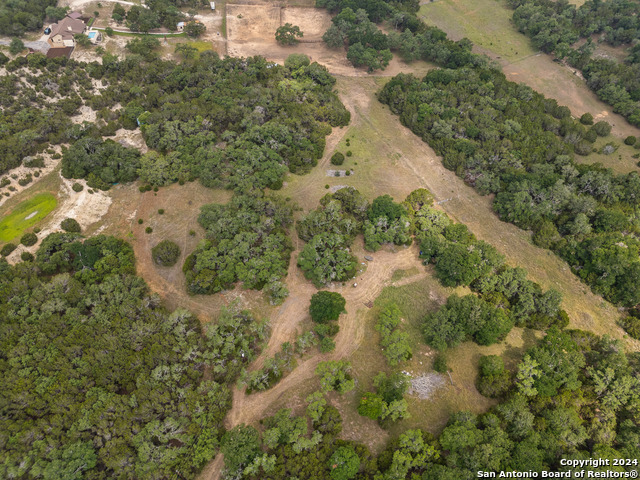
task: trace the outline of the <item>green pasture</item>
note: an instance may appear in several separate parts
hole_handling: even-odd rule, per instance
[[[50,212],[54,210],[57,204],[57,200],[55,196],[49,193],[41,193],[19,204],[9,213],[0,220],[0,242],[5,243],[21,236],[27,230],[35,225],[47,216]]]

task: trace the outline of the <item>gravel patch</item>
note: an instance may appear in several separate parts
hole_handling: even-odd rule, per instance
[[[447,384],[444,376],[436,373],[429,373],[416,377],[412,377],[410,381],[410,385],[407,391],[408,394],[417,396],[421,399],[428,399],[440,388]]]

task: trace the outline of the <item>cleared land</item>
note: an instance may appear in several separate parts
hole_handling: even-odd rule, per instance
[[[355,69],[347,59],[344,49],[333,50],[328,48],[322,41],[322,36],[331,23],[331,15],[324,9],[288,5],[284,6],[263,2],[252,2],[252,4],[226,4],[227,51],[229,55],[244,57],[260,55],[271,61],[282,64],[291,53],[304,53],[312,60],[326,66],[332,74],[348,76],[369,76],[365,69]],[[286,22],[299,26],[304,34],[299,44],[292,46],[280,46],[275,40],[275,30]],[[426,63],[417,61],[415,65],[408,65],[395,57],[387,68],[378,74],[385,76],[392,76],[401,72],[425,70]]]
[[[0,242],[8,242],[21,236],[28,229],[32,227],[46,217],[50,212],[54,210],[57,204],[57,200],[55,196],[49,193],[40,193],[27,200],[23,201],[5,215],[0,222]]]
[[[307,55],[313,60],[325,65],[332,71],[348,75],[357,72],[347,60],[343,51],[328,49],[321,40],[323,34],[331,23],[331,15],[325,10],[303,7],[284,7],[267,4],[248,5],[244,4],[227,4],[226,9],[227,17],[226,21],[227,29],[227,51],[230,56],[245,56],[262,55],[269,60],[279,63],[283,63],[287,56],[293,53],[303,53]],[[302,42],[294,46],[280,46],[275,40],[275,30],[286,22],[299,26],[304,34]]]
[[[370,198],[387,193],[400,201],[415,188],[425,187],[433,193],[441,208],[457,221],[464,222],[478,238],[493,244],[505,256],[510,264],[527,268],[531,279],[548,288],[557,288],[564,295],[563,306],[570,315],[570,326],[620,338],[629,350],[640,350],[640,342],[630,339],[616,323],[619,315],[615,307],[593,293],[572,274],[567,264],[548,251],[531,245],[528,233],[499,220],[491,210],[490,198],[480,196],[453,173],[445,169],[431,148],[398,122],[397,117],[375,99],[375,93],[386,79],[380,78],[338,77],[337,89],[343,102],[352,113],[351,127],[335,130],[328,139],[324,158],[310,174],[303,176],[290,176],[281,193],[293,199],[307,211],[316,207],[320,198],[328,192],[324,185],[352,185]],[[331,395],[329,400],[339,408],[343,416],[345,438],[357,439],[376,449],[380,448],[389,434],[372,421],[360,417],[355,410],[359,392],[369,388],[371,380],[376,373],[387,369],[374,328],[377,308],[388,301],[396,301],[405,315],[403,326],[414,338],[414,358],[405,368],[415,376],[431,371],[433,352],[421,342],[418,327],[421,318],[447,298],[455,290],[445,289],[420,263],[415,246],[393,253],[388,249],[376,253],[366,272],[357,279],[358,288],[334,286],[347,300],[347,314],[341,317],[336,351],[330,355],[317,355],[300,362],[296,369],[268,391],[247,396],[239,388],[234,391],[233,407],[227,418],[228,427],[243,423],[251,423],[284,407],[296,409],[304,407],[304,398],[318,387],[313,372],[318,362],[331,358],[350,358],[358,384],[357,390],[342,397]],[[515,328],[503,342],[489,347],[466,343],[448,353],[453,382],[440,389],[433,398],[426,400],[409,397],[409,407],[413,418],[399,423],[390,430],[391,435],[416,424],[435,432],[441,429],[450,413],[463,409],[483,411],[493,404],[491,400],[481,396],[474,387],[480,355],[501,354],[510,368],[540,333]],[[290,340],[306,321],[309,298],[315,290],[292,264],[287,281],[292,296],[272,316],[274,333],[265,351],[253,367],[259,365],[285,341]],[[341,168],[353,168],[355,173],[348,177],[333,178],[325,176],[330,157],[336,149],[343,152],[353,151]],[[200,476],[205,479],[219,478],[223,464],[220,455]],[[361,241],[356,241],[355,254],[362,259]],[[363,304],[377,297],[373,310]]]

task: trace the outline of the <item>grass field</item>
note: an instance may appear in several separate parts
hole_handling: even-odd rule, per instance
[[[32,227],[46,217],[49,213],[55,209],[57,201],[55,196],[49,193],[41,193],[19,204],[0,220],[0,242],[8,242],[19,237],[28,229]]]
[[[419,14],[427,24],[437,26],[447,32],[450,38],[457,40],[466,37],[482,50],[489,50],[499,57],[507,59],[512,62],[523,59],[535,53],[528,38],[516,31],[511,21],[512,13],[504,0],[486,0],[482,1],[466,0],[441,0],[421,6]]]
[[[513,369],[522,357],[524,351],[532,345],[542,333],[515,327],[504,341],[485,348],[469,341],[445,353],[451,376],[443,375],[444,384],[428,399],[421,399],[415,396],[407,396],[411,417],[393,425],[385,431],[376,423],[358,415],[357,408],[361,394],[372,389],[372,380],[379,372],[408,371],[414,377],[433,372],[432,365],[436,352],[424,344],[420,328],[423,318],[438,307],[453,292],[463,295],[469,292],[465,288],[451,289],[442,287],[436,279],[430,275],[415,282],[404,285],[386,287],[364,318],[366,330],[363,341],[356,352],[350,357],[358,383],[357,390],[342,397],[334,398],[343,416],[345,425],[349,425],[349,430],[342,433],[346,438],[364,442],[377,452],[383,447],[389,435],[393,437],[410,428],[422,428],[437,434],[444,427],[451,413],[463,410],[470,410],[477,413],[484,412],[496,402],[480,395],[475,386],[479,360],[482,355],[502,355],[507,367]],[[380,311],[391,302],[397,303],[403,313],[402,329],[410,335],[414,358],[396,367],[389,367],[379,345],[379,333],[374,329]],[[356,430],[352,431],[352,425],[356,426]]]
[[[212,46],[211,42],[203,41],[191,41],[193,42],[188,42],[188,45],[193,47],[197,49],[199,53],[209,50],[213,50],[213,46]]]

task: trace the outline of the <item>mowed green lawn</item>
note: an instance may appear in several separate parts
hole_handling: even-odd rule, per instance
[[[22,235],[28,229],[33,226],[47,216],[57,206],[57,200],[55,196],[49,193],[41,193],[21,203],[14,209],[0,220],[0,243],[8,242]]]
[[[513,12],[507,5],[505,0],[438,0],[421,6],[419,15],[427,24],[437,26],[446,32],[450,38],[457,40],[466,37],[483,50],[487,50],[494,54],[512,62],[536,53],[527,37],[517,31],[511,20]]]

